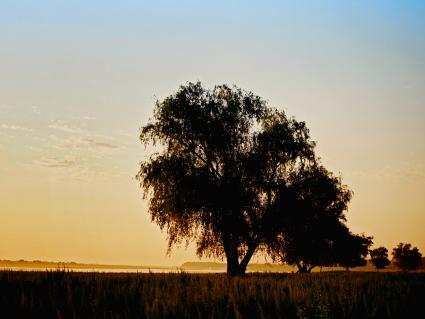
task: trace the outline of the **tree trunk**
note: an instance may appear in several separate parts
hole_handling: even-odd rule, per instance
[[[230,277],[241,276],[245,276],[247,266],[256,249],[258,245],[254,244],[249,247],[247,252],[239,264],[239,258],[237,246],[227,235],[226,238],[223,237],[223,244],[227,262],[227,275]]]
[[[298,269],[298,273],[306,273],[308,272],[305,266],[300,263],[301,262],[296,262],[296,265]]]
[[[238,253],[236,245],[235,246],[232,240],[231,241],[231,236],[223,236],[222,240],[227,262],[227,275],[230,276],[237,276],[239,273],[239,268]]]
[[[239,276],[240,274],[239,270],[239,266],[237,258],[235,260],[232,255],[229,259],[229,255],[227,258],[227,274],[230,278],[231,277]]]
[[[252,244],[252,245],[248,247],[248,250],[246,254],[239,265],[239,274],[240,276],[244,276],[245,275],[247,266],[255,251],[257,247],[257,245],[256,244]]]

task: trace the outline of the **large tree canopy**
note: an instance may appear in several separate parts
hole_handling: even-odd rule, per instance
[[[335,253],[339,247],[351,247],[348,243],[358,241],[347,241],[349,232],[344,223],[344,213],[352,194],[345,185],[322,166],[314,153],[315,143],[311,140],[305,123],[286,116],[284,112],[269,107],[264,100],[250,92],[224,85],[216,86],[213,90],[204,89],[200,83],[188,83],[162,101],[157,101],[153,118],[141,130],[140,140],[146,144],[157,144],[159,151],[142,162],[138,176],[145,195],[150,199],[149,210],[153,221],[168,232],[169,250],[176,244],[196,240],[198,256],[226,257],[228,275],[243,275],[253,254],[260,249],[275,256],[282,255],[282,261],[299,265],[308,271],[315,265],[328,264],[335,261]]]
[[[200,83],[189,83],[162,101],[157,101],[153,119],[141,129],[140,140],[146,144],[160,143],[160,151],[141,163],[138,176],[146,196],[150,198],[149,210],[153,221],[168,231],[169,247],[186,240],[196,239],[198,256],[226,256],[229,276],[243,274],[252,255],[270,236],[277,215],[285,213],[277,210],[275,203],[279,190],[286,185],[291,175],[314,160],[314,144],[304,123],[287,117],[284,113],[268,107],[262,99],[252,93],[222,85],[210,90],[204,89]]]

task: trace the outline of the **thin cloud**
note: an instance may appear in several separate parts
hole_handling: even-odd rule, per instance
[[[117,147],[119,146],[108,143],[96,141],[92,139],[88,138],[84,138],[83,141],[88,143],[89,145],[94,146],[106,148],[110,148],[112,149],[119,148]]]
[[[34,131],[31,129],[26,127],[15,125],[2,124],[1,127],[4,129],[18,131],[24,131],[29,132]]]
[[[0,104],[0,109],[8,109],[12,107],[9,105],[4,104]]]
[[[92,121],[98,119],[96,118],[91,116],[85,115],[83,116],[76,116],[72,117],[72,119],[77,120],[88,121]]]
[[[58,157],[46,157],[38,160],[33,161],[33,163],[39,166],[50,168],[67,168],[75,166],[77,164],[75,160],[56,158]]]
[[[116,149],[120,147],[114,144],[101,141],[88,137],[75,136],[63,137],[59,137],[55,135],[49,135],[49,139],[54,142],[49,145],[55,149],[66,150],[80,150],[84,149],[95,150]]]
[[[85,132],[85,131],[77,127],[73,127],[66,124],[52,124],[48,125],[48,128],[61,131],[63,132],[77,134],[81,134]]]

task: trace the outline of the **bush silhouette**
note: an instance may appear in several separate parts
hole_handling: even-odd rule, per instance
[[[412,270],[416,270],[422,263],[422,258],[421,260],[422,255],[419,251],[417,247],[412,248],[410,243],[403,244],[405,243],[399,243],[397,247],[394,248],[392,252],[394,264],[399,268],[404,271]]]
[[[370,251],[371,261],[378,271],[380,269],[385,269],[386,266],[390,264],[390,260],[388,258],[388,252],[387,248],[383,247],[378,247],[378,248],[371,250]]]

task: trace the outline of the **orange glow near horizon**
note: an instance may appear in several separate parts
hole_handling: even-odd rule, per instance
[[[138,130],[152,115],[155,101],[175,92],[181,83],[200,80],[207,87],[222,83],[235,84],[264,98],[273,106],[306,123],[317,145],[317,152],[326,167],[342,177],[354,194],[346,215],[351,231],[374,236],[374,247],[385,246],[389,251],[400,242],[409,242],[425,255],[425,29],[423,4],[412,2],[401,9],[394,4],[383,7],[367,2],[356,5],[335,3],[332,11],[323,4],[280,4],[235,6],[222,3],[195,5],[186,11],[171,3],[165,8],[150,4],[130,5],[124,1],[116,7],[85,5],[28,4],[27,8],[0,3],[1,66],[0,89],[0,259],[62,261],[111,264],[175,265],[197,260],[194,245],[176,248],[170,256],[166,255],[166,236],[152,223],[135,176],[140,161],[150,153],[138,142]]]

